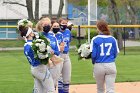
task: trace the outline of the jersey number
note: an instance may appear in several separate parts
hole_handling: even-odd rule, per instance
[[[101,47],[101,51],[100,56],[104,56],[106,54],[108,57],[110,54],[110,52],[112,47],[112,43],[103,43],[99,46]],[[107,47],[107,52],[105,54],[104,50],[106,50],[103,48]]]

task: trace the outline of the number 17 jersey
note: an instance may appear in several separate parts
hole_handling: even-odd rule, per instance
[[[93,64],[96,63],[108,63],[115,62],[115,59],[118,53],[119,53],[119,49],[118,46],[117,41],[113,36],[109,35],[98,35],[94,37],[93,37],[91,41],[90,50],[92,58],[92,62]]]

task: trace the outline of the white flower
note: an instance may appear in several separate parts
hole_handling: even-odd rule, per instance
[[[47,45],[47,49],[48,53],[51,53],[53,51],[51,47]]]
[[[43,39],[41,43],[45,41]]]
[[[47,55],[49,54],[44,55],[46,56],[46,58],[50,57]]]
[[[39,47],[39,44],[41,43],[36,43],[35,46],[38,47]]]
[[[38,53],[39,60],[40,59],[45,59],[46,57],[47,56],[42,54],[44,53]]]
[[[82,53],[80,55],[81,57],[85,57],[85,58],[89,56],[90,54],[90,44],[86,43],[84,44],[82,44],[78,50],[78,53]]]
[[[27,22],[29,21],[27,19],[23,19],[18,21],[18,25],[24,25],[24,21],[28,21]]]
[[[46,49],[46,44],[42,42],[39,44],[39,50],[40,52],[44,52]]]
[[[35,43],[36,42],[41,42],[43,40],[41,39],[36,39]]]

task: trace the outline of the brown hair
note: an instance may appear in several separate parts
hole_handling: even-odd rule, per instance
[[[63,20],[68,21],[66,18],[59,18],[58,23],[60,24]]]
[[[103,20],[98,20],[96,23],[98,29],[105,35],[110,35],[111,34],[109,29],[108,26],[107,22]]]
[[[26,36],[28,29],[28,27],[20,25],[19,28],[20,33],[21,37]]]
[[[54,23],[59,23],[55,20],[52,20],[51,22],[52,26]]]
[[[51,32],[53,28],[53,25],[54,23],[58,23],[59,25],[58,21],[54,20],[52,20],[51,23]]]

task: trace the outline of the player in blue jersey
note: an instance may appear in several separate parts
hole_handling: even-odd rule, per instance
[[[60,31],[60,26],[58,22],[56,21],[52,21],[52,25],[51,30],[57,39],[59,45],[61,45],[62,42],[63,44],[63,35]]]
[[[71,61],[69,55],[69,48],[71,40],[71,33],[69,29],[67,29],[67,20],[66,19],[62,19],[59,21],[60,27],[60,31],[63,35],[63,43],[65,44],[62,44],[64,47],[63,51],[62,49],[60,54],[61,58],[65,59],[64,60],[63,65],[61,69],[62,69],[61,75],[62,74],[59,81],[58,82],[58,92],[61,93],[69,93],[69,86],[71,79]]]
[[[106,85],[106,93],[115,93],[114,86],[115,81],[116,77],[116,73],[117,73],[116,69],[115,60],[119,51],[118,45],[116,39],[112,36],[111,35],[110,30],[109,30],[107,22],[106,22],[103,20],[99,20],[99,22],[98,20],[96,24],[97,26],[97,30],[99,34],[99,35],[96,36],[92,38],[91,42],[90,51],[92,52],[91,56],[92,54],[92,62],[94,65],[94,73],[93,71],[97,85],[97,93],[104,93],[105,91],[105,86],[103,85]]]
[[[34,35],[33,30],[29,27],[24,26],[20,25],[18,28],[20,32],[20,34],[26,41],[26,43],[24,45],[24,53],[26,57],[27,58],[29,63],[31,66],[31,72],[34,78],[34,84],[35,82],[34,89],[33,93],[54,93],[55,91],[53,83],[53,80],[51,75],[48,69],[47,65],[41,64],[40,61],[35,59],[34,56],[34,51],[32,49],[31,44],[32,46],[32,42]]]
[[[50,42],[50,45],[54,54],[55,55],[59,56],[60,54],[60,50],[59,45],[54,33],[51,31],[50,32],[51,28],[51,20],[49,18],[45,17],[43,18],[38,22],[37,27],[38,31],[42,32]],[[60,68],[58,64],[52,67],[49,67],[49,69],[52,75],[54,82],[54,86],[56,87],[57,82],[60,75]]]
[[[52,25],[51,30],[52,32],[55,36],[58,42],[60,49],[61,52],[63,52],[64,48],[63,35],[60,31],[60,26],[58,22],[56,21],[52,21]],[[59,65],[59,71],[62,72],[63,63],[62,61]],[[57,81],[58,83],[58,80]]]

